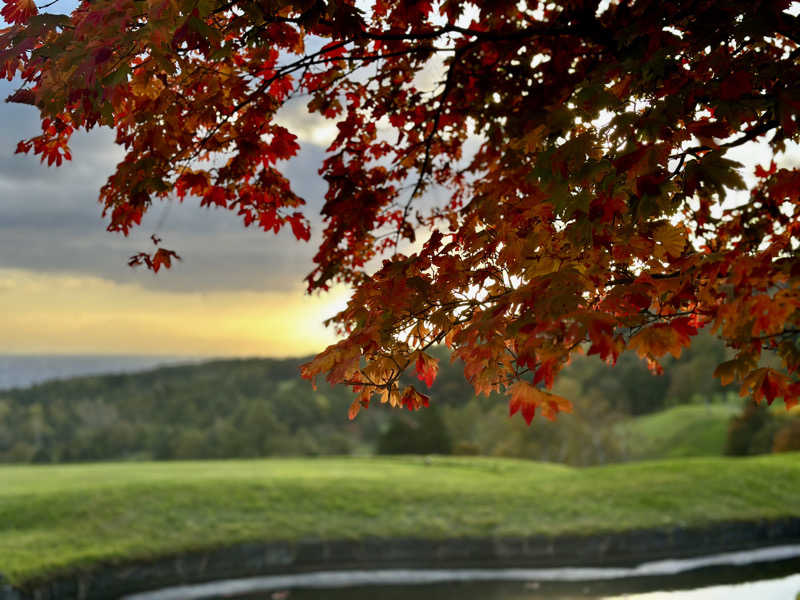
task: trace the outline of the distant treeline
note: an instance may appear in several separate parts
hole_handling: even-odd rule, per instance
[[[432,407],[414,414],[375,405],[350,422],[346,415],[353,396],[346,388],[321,385],[316,391],[298,375],[298,366],[308,359],[251,359],[216,361],[198,365],[166,367],[135,374],[83,377],[41,384],[30,388],[0,392],[0,462],[64,462],[75,461],[216,458],[266,456],[389,453],[457,453],[514,456],[586,464],[625,460],[628,451],[614,426],[629,416],[658,411],[675,404],[721,401],[726,393],[711,376],[715,364],[725,359],[725,349],[712,338],[703,336],[679,361],[665,360],[665,375],[654,377],[637,357],[625,353],[613,369],[594,358],[580,357],[564,370],[555,390],[575,401],[575,414],[562,416],[555,424],[538,420],[529,428],[518,418],[508,420],[506,401],[501,397],[475,397],[458,364],[451,364],[446,350],[440,347],[433,352],[441,359],[439,375],[431,391]]]

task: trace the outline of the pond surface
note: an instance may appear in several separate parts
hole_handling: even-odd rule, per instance
[[[221,598],[243,600],[579,600],[796,600],[800,591],[800,546],[782,546],[754,551],[722,554],[692,559],[656,561],[629,568],[484,569],[335,571],[229,580],[189,586],[183,586],[128,596],[124,600],[200,600]]]

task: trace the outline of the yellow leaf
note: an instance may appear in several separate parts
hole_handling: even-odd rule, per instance
[[[157,99],[164,89],[164,85],[160,79],[153,77],[148,79],[144,79],[140,77],[135,77],[131,83],[131,88],[135,95],[147,97],[151,99]]]
[[[661,258],[665,256],[677,257],[681,255],[686,245],[687,237],[685,229],[681,225],[675,226],[668,223],[664,223],[655,230],[654,237],[655,244],[654,253],[657,258]]]
[[[727,385],[738,379],[743,379],[750,371],[756,367],[758,363],[758,359],[748,354],[740,354],[734,359],[722,362],[715,369],[713,376],[719,378],[722,385]]]
[[[714,371],[713,376],[720,379],[721,385],[725,386],[734,381],[738,373],[738,361],[734,359],[734,360],[725,361],[719,364]]]
[[[525,266],[525,274],[526,278],[531,279],[538,276],[552,273],[558,270],[561,264],[561,260],[543,256],[532,260]]]

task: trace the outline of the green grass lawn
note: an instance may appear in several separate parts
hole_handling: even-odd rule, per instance
[[[282,540],[404,536],[413,537],[519,536],[537,534],[586,533],[658,526],[703,524],[718,521],[800,516],[800,455],[787,454],[743,459],[705,458],[659,461],[581,469],[517,460],[436,458],[290,459],[168,463],[127,463],[60,466],[10,466],[0,468],[0,571],[13,583],[20,584],[96,563],[132,560],[250,540]]]
[[[658,412],[629,419],[620,425],[620,435],[625,435],[628,441],[630,459],[667,458],[674,458],[700,456],[719,456],[723,454],[726,438],[731,417],[741,412],[741,402],[733,403],[701,404],[690,404],[677,406]]]

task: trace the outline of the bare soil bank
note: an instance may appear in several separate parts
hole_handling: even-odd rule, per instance
[[[800,518],[770,521],[719,523],[700,528],[672,527],[578,536],[512,538],[427,540],[421,537],[417,539],[309,540],[293,543],[246,543],[200,552],[188,553],[152,561],[126,564],[100,564],[91,569],[31,585],[24,589],[15,589],[0,582],[0,600],[105,600],[137,592],[171,586],[233,578],[339,569],[513,567],[542,568],[564,566],[632,566],[643,562],[668,558],[686,558],[774,545],[800,542]]]

